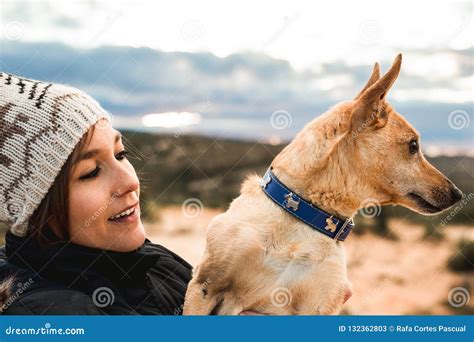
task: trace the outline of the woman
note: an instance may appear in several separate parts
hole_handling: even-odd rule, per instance
[[[109,114],[93,99],[75,88],[25,79],[0,72],[0,220],[10,228],[5,237],[6,243],[0,254],[1,307],[4,314],[161,314],[170,315],[181,314],[186,289],[192,274],[192,268],[187,262],[171,251],[146,239],[139,206],[140,185],[135,170],[127,159],[120,133],[111,127]]]

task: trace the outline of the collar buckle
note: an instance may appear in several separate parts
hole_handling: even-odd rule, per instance
[[[354,222],[352,217],[351,217],[347,219],[346,219],[344,223],[337,233],[334,237],[333,239],[337,241],[339,238],[343,233],[348,224],[353,224]]]

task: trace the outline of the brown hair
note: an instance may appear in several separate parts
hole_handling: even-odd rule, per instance
[[[95,130],[95,126],[92,126],[84,135],[78,143],[66,161],[48,192],[30,218],[28,230],[28,235],[32,236],[41,247],[45,247],[57,241],[69,241],[70,237],[69,230],[69,178],[84,148],[88,146]]]

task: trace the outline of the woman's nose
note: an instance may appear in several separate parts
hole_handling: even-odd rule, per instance
[[[127,167],[122,167],[116,174],[117,191],[118,197],[130,192],[136,192],[139,187],[139,181],[137,177],[135,172],[126,168]]]

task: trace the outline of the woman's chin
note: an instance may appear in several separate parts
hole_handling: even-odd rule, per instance
[[[135,227],[122,232],[116,239],[115,243],[109,249],[120,252],[129,252],[137,249],[142,246],[146,239],[144,226],[140,220]]]

